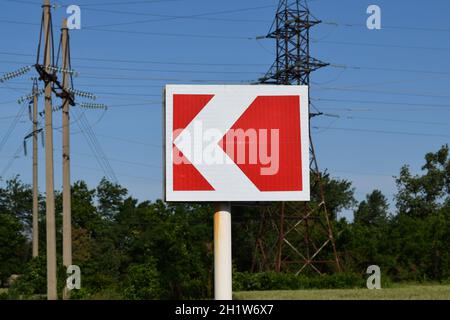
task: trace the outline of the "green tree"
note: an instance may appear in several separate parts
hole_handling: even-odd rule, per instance
[[[105,178],[103,178],[100,182],[96,190],[96,194],[98,202],[98,212],[105,218],[109,219],[113,219],[115,215],[120,211],[120,207],[123,203],[124,199],[128,192],[126,189],[117,184],[112,183]]]
[[[73,261],[81,267],[83,274],[83,284],[93,292],[98,292],[117,285],[119,278],[119,269],[121,261],[120,252],[115,246],[113,230],[114,222],[102,213],[95,204],[96,190],[89,188],[85,182],[80,181],[75,183],[72,189],[72,208],[73,230]],[[101,198],[104,203],[111,202],[110,199],[115,197],[114,192],[104,186],[110,184],[103,179],[98,188],[101,189]]]
[[[20,274],[23,270],[23,264],[26,260],[27,256],[27,240],[23,233],[23,226],[17,218],[9,213],[0,212],[0,283],[3,283],[12,274]]]
[[[144,202],[138,205],[136,200],[127,199],[117,217],[117,223],[115,234],[118,242],[117,246],[123,253],[122,257],[126,259],[124,266],[134,263],[142,264],[152,257],[156,257],[156,267],[160,274],[161,292],[161,298],[179,299],[184,298],[204,298],[210,296],[209,287],[212,260],[210,251],[212,235],[212,212],[208,206],[176,204],[167,205],[160,200],[154,203]]]
[[[396,198],[398,210],[400,214],[406,214],[413,217],[423,218],[435,213],[449,204],[450,200],[449,196],[450,192],[450,158],[448,145],[444,145],[435,153],[428,153],[425,157],[426,162],[422,169],[425,172],[421,175],[412,175],[408,166],[403,166],[396,180],[398,191]]]
[[[12,274],[19,274],[24,270],[23,266],[29,256],[30,245],[26,235],[30,233],[30,220],[29,218],[31,205],[30,198],[31,193],[28,186],[22,183],[17,176],[6,182],[6,188],[0,188],[0,282],[2,283]]]
[[[378,190],[374,190],[372,193],[366,196],[366,200],[361,202],[358,207],[358,208],[354,213],[354,220],[355,224],[359,224],[367,226],[374,225],[379,225],[387,222],[388,216],[388,212],[389,206],[386,197]]]
[[[6,182],[6,186],[0,193],[0,212],[7,212],[13,215],[20,220],[24,227],[27,232],[31,231],[32,222],[31,218],[32,198],[32,190],[30,186],[24,183],[20,180],[19,176],[17,176],[7,181]]]
[[[312,205],[321,203],[322,199],[321,197],[322,191],[326,200],[327,209],[331,219],[336,221],[337,214],[345,209],[349,209],[355,206],[356,202],[354,195],[354,189],[352,186],[352,182],[344,179],[340,179],[332,178],[329,173],[326,172],[321,174],[321,184],[318,183],[312,183],[311,187],[311,199]],[[315,177],[311,176],[311,181],[314,182]]]

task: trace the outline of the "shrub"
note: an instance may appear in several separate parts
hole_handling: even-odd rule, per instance
[[[45,299],[47,288],[47,271],[46,256],[42,255],[33,259],[25,265],[25,271],[12,285],[8,291],[8,299]],[[57,266],[57,290],[61,297],[62,291],[65,286],[66,277],[67,277],[65,269],[60,262]]]
[[[90,300],[92,296],[92,291],[83,287],[82,287],[78,290],[72,290],[70,294],[70,299],[73,300]]]
[[[33,259],[26,265],[24,274],[19,277],[12,285],[8,291],[8,295],[10,299],[30,298],[32,295],[45,294],[47,286],[46,277],[47,279],[46,268],[46,260],[44,256],[40,256]]]
[[[316,275],[312,276],[300,275],[296,276],[295,274],[287,273],[264,272],[262,273],[234,273],[233,282],[233,290],[238,291],[276,290],[289,290],[312,289],[326,289],[349,288],[360,288],[365,286],[365,279],[358,274],[348,273],[340,273],[329,275]]]
[[[159,274],[156,268],[154,261],[149,262],[150,263],[132,265],[132,266],[128,268],[128,274],[124,284],[124,290],[123,290],[125,298],[129,299],[138,300],[146,300],[159,299],[161,295],[161,288],[159,280]]]

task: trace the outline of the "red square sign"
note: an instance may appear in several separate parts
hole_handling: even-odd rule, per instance
[[[309,201],[309,143],[307,86],[293,86],[209,85],[205,86],[185,85],[167,85],[165,98],[166,196],[166,201]]]

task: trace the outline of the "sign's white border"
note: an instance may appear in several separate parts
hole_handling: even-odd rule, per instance
[[[164,139],[165,159],[164,163],[165,199],[167,201],[183,202],[244,201],[310,201],[309,150],[309,119],[308,86],[300,86],[262,85],[166,85],[165,91],[164,128],[165,135]],[[223,180],[229,187],[213,191],[173,191],[173,154],[172,150],[173,140],[173,94],[206,94],[229,97],[230,102],[236,97],[247,97],[251,103],[258,96],[271,96],[294,95],[300,96],[300,129],[302,161],[302,179],[303,191],[276,191],[264,192],[257,190],[242,192],[237,192],[232,177],[223,177]],[[230,107],[234,105],[230,103],[223,106],[224,112],[229,112]]]

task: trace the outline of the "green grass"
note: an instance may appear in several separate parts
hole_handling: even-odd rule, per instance
[[[450,300],[450,285],[402,285],[379,290],[359,289],[338,289],[306,290],[302,290],[262,291],[234,292],[234,299],[241,300],[331,300]]]

